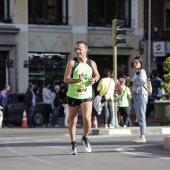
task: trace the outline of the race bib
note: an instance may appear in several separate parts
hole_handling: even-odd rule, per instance
[[[78,94],[82,94],[87,92],[87,87],[84,85],[76,85],[75,88],[75,93]]]

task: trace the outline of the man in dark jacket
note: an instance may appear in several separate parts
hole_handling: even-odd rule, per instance
[[[30,83],[28,88],[25,94],[24,101],[24,105],[28,106],[27,111],[27,116],[28,126],[30,127],[34,127],[33,122],[32,118],[33,120],[34,108],[35,110],[36,97],[34,91],[33,91],[35,86],[31,83]]]
[[[154,111],[154,106],[153,102],[156,100],[160,100],[162,98],[163,88],[161,87],[161,83],[162,79],[160,77],[159,79],[159,74],[157,70],[153,69],[155,70],[152,70],[152,76],[151,80],[152,90],[152,94],[149,96],[148,101],[146,113],[146,119],[147,119],[152,111]]]

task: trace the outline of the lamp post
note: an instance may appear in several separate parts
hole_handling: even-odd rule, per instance
[[[149,0],[149,2],[148,9],[149,7],[148,12],[149,10],[148,15],[148,75],[150,75],[150,65],[151,51],[151,0]]]

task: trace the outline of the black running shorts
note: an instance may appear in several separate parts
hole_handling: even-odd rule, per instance
[[[72,98],[67,96],[67,104],[72,107],[74,107],[79,105],[84,102],[91,101],[92,101],[92,98],[82,99],[78,99]]]

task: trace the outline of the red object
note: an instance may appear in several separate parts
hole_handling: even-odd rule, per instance
[[[159,121],[156,115],[155,116],[154,121],[155,123],[159,122]]]
[[[134,124],[135,126],[139,126],[139,123],[136,121],[134,121]]]
[[[23,128],[27,128],[28,127],[27,120],[26,110],[24,110],[23,113],[22,126]]]
[[[122,88],[118,79],[117,86],[117,93],[120,95],[122,92]]]
[[[98,128],[97,118],[98,117],[94,116],[93,121],[93,128]]]

